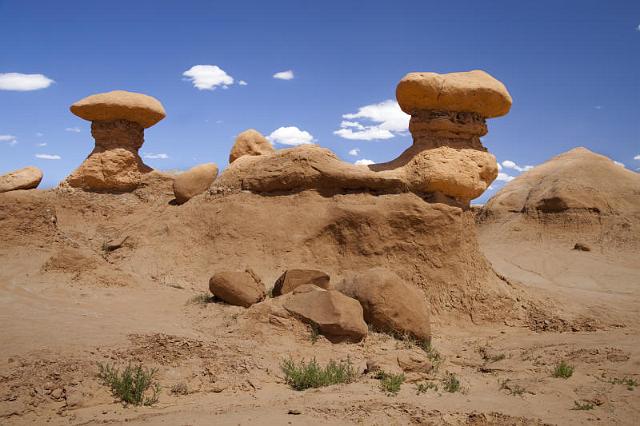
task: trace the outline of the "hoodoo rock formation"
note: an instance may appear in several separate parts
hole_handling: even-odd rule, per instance
[[[65,180],[68,185],[90,191],[103,192],[124,192],[134,190],[140,183],[143,175],[153,170],[144,164],[138,153],[144,142],[144,129],[152,126],[164,118],[166,114],[162,105],[157,99],[147,95],[123,91],[113,91],[90,96],[73,104],[70,109],[75,115],[92,122],[91,133],[95,140],[95,147],[86,160]]]
[[[259,132],[253,129],[248,129],[237,136],[229,156],[229,164],[239,158],[246,155],[255,156],[274,153],[274,150],[270,142]]]
[[[429,199],[467,207],[471,199],[480,196],[497,176],[498,170],[495,158],[483,146],[479,138],[487,133],[486,118],[497,117],[508,113],[512,100],[504,85],[482,70],[441,75],[433,73],[410,73],[402,79],[397,88],[397,99],[402,109],[411,115],[410,128],[414,141],[413,145],[393,161],[362,168],[339,160],[331,151],[312,145],[306,145],[274,152],[261,151],[233,162],[214,185],[214,190],[247,190],[258,193],[296,191],[312,189],[336,193],[352,190],[361,190],[382,193],[412,192]],[[238,160],[238,153],[253,152],[248,148],[241,151],[237,141],[229,160]]]

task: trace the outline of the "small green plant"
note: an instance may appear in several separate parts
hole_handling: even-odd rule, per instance
[[[589,402],[584,402],[574,401],[574,408],[573,406],[572,410],[590,410],[594,409],[594,404],[593,404]]]
[[[319,338],[320,332],[318,325],[314,323],[313,322],[310,326],[310,339],[313,345],[314,344],[315,344]]]
[[[632,391],[638,386],[638,382],[634,379],[633,378],[623,377],[622,379],[618,378],[613,378],[609,380],[609,383],[616,384],[621,384],[627,386],[628,390]]]
[[[566,379],[572,376],[572,375],[574,371],[574,367],[568,364],[563,360],[556,366],[553,372],[553,377]]]
[[[212,296],[206,293],[201,293],[192,297],[188,300],[187,304],[192,304],[203,305],[214,302],[214,296]]]
[[[171,394],[176,395],[187,395],[188,393],[188,389],[186,383],[182,382],[175,384],[170,389]]]
[[[149,406],[157,402],[160,390],[160,386],[158,382],[154,380],[157,370],[146,368],[140,365],[134,367],[129,365],[122,371],[108,364],[98,363],[99,370],[98,377],[105,385],[110,387],[112,394],[127,405],[129,404],[138,406],[141,405]],[[151,395],[148,395],[147,391],[152,391]]]
[[[511,379],[506,379],[501,382],[500,383],[500,389],[502,390],[506,390],[510,395],[514,395],[521,396],[526,392],[525,388],[517,384],[512,384],[510,380]]]
[[[380,388],[389,395],[393,396],[397,395],[400,390],[401,386],[404,382],[405,378],[404,374],[390,374],[383,371],[379,371],[374,377],[380,381]]]
[[[426,393],[427,391],[431,389],[435,391],[436,392],[438,391],[438,387],[437,384],[429,381],[425,381],[424,383],[417,383],[416,386],[416,394],[419,395]]]
[[[349,383],[355,380],[356,376],[356,372],[350,360],[336,362],[332,360],[328,362],[326,366],[322,367],[314,358],[307,363],[303,360],[298,364],[291,359],[285,360],[281,363],[281,368],[285,376],[286,383],[296,390],[302,390],[327,386],[342,383]]]
[[[446,392],[453,393],[460,391],[461,387],[461,383],[455,374],[447,372],[445,376],[442,381],[443,383],[443,387]]]

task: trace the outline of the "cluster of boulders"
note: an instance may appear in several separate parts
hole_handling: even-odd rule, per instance
[[[362,272],[349,272],[338,284],[331,283],[329,275],[321,271],[306,269],[293,269],[285,271],[274,284],[271,294],[273,298],[282,298],[282,306],[294,317],[310,325],[332,342],[357,342],[366,337],[369,328],[401,336],[408,336],[423,342],[429,342],[431,338],[429,306],[423,293],[417,288],[409,285],[393,272],[383,268],[375,268]],[[209,282],[209,289],[216,298],[226,303],[244,307],[248,307],[263,301],[267,298],[266,286],[250,268],[244,271],[222,271],[213,275]]]

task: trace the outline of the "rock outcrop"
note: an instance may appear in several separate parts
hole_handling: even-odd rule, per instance
[[[193,197],[206,191],[217,177],[218,171],[217,165],[213,163],[206,163],[194,167],[176,176],[173,185],[173,189],[177,204],[183,204]]]
[[[330,276],[322,271],[307,269],[291,269],[286,271],[279,277],[274,286],[273,291],[273,296],[276,297],[293,291],[297,288],[303,285],[313,285],[326,290],[330,289]]]
[[[43,176],[42,172],[38,167],[30,166],[17,170],[16,170],[0,176],[0,193],[16,190],[25,189],[32,189],[37,188],[41,181]]]
[[[150,172],[151,168],[144,164],[138,153],[144,142],[144,129],[153,125],[165,117],[165,112],[161,103],[155,98],[141,94],[123,91],[113,91],[90,96],[73,104],[70,109],[75,115],[92,122],[91,133],[95,140],[95,147],[86,160],[65,181],[69,186],[97,192],[125,192],[133,190],[140,184],[143,174]]]
[[[368,329],[363,317],[363,311],[359,302],[335,290],[324,290],[312,285],[304,285],[295,290],[284,303],[284,308],[295,316],[317,328],[319,332],[333,342],[340,342],[344,341],[357,342],[362,340],[367,334]]]
[[[248,269],[244,272],[238,271],[225,271],[217,273],[210,278],[209,284],[209,288],[212,294],[228,304],[247,307],[259,302],[265,298],[266,294],[264,285],[252,270]]]
[[[430,342],[431,338],[430,319],[430,309],[422,290],[408,284],[392,271],[382,268],[372,268],[364,272],[352,274],[344,279],[337,287],[339,291],[359,301],[363,308],[365,321],[378,330],[391,333],[398,336],[407,335],[423,342]]]
[[[305,145],[272,153],[256,149],[234,147],[230,159],[236,160],[225,170],[212,188],[216,192],[247,190],[258,193],[292,192],[312,189],[327,193],[339,193],[347,191],[368,191],[380,194],[413,192],[425,198],[468,208],[470,200],[481,195],[498,175],[496,159],[483,146],[479,138],[487,133],[486,119],[506,114],[511,106],[511,98],[504,85],[483,71],[450,74],[418,73],[407,74],[398,85],[397,96],[401,108],[411,116],[409,129],[414,139],[413,145],[393,161],[364,167],[360,167],[341,161],[330,151],[314,145]],[[237,154],[245,151],[253,153],[239,158]]]
[[[269,141],[259,132],[253,129],[248,129],[237,136],[229,156],[229,163],[231,164],[237,159],[245,155],[254,156],[264,155],[273,153],[274,149]]]

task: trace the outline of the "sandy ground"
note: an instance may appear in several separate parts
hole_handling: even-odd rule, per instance
[[[397,396],[386,395],[379,387],[379,381],[364,372],[367,360],[390,366],[401,355],[426,356],[411,343],[373,332],[360,344],[332,344],[321,336],[315,343],[308,328],[293,319],[280,316],[273,300],[246,309],[217,303],[195,303],[193,297],[206,292],[206,283],[176,282],[159,274],[124,286],[103,286],[67,272],[41,271],[51,254],[46,246],[32,245],[27,252],[5,244],[0,247],[0,424],[79,424],[113,423],[182,425],[219,424],[453,424],[580,425],[589,423],[634,425],[640,421],[640,389],[616,383],[614,379],[630,378],[640,381],[640,269],[630,253],[600,251],[580,252],[554,242],[500,240],[493,237],[496,230],[488,226],[480,230],[481,247],[496,271],[510,282],[519,284],[589,318],[594,326],[572,331],[535,331],[509,322],[482,324],[435,319],[433,345],[445,360],[431,373],[406,373],[407,379]],[[138,363],[157,368],[162,390],[158,404],[150,407],[123,407],[96,378],[98,362]],[[361,374],[354,383],[296,392],[285,384],[280,366],[283,359],[349,359]],[[461,392],[445,393],[441,381],[448,372],[456,375],[462,383]],[[576,368],[569,379],[551,377],[555,365],[563,359]],[[416,384],[427,380],[439,384],[439,390],[418,394]],[[177,383],[186,383],[188,395],[173,395],[169,390]],[[594,405],[590,410],[574,410],[576,402]]]

